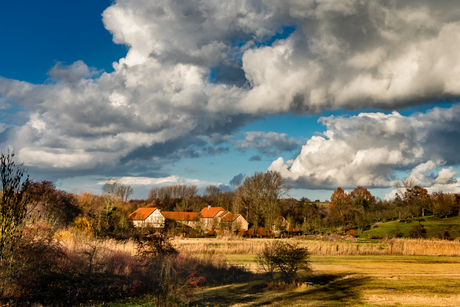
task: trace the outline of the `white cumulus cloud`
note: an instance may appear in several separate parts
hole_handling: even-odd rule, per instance
[[[439,190],[443,188],[450,190],[457,186],[456,172],[452,166],[460,164],[460,158],[457,153],[460,149],[460,106],[456,105],[447,109],[436,108],[426,113],[419,113],[408,116],[403,116],[396,112],[390,114],[378,113],[362,113],[357,116],[345,117],[327,117],[319,119],[328,129],[322,136],[315,136],[308,140],[296,158],[285,162],[281,157],[274,161],[268,169],[279,171],[295,188],[335,188],[339,186],[346,188],[352,188],[356,186],[379,187],[391,187],[396,177],[396,170],[409,170],[411,176],[419,185]]]
[[[457,97],[460,93],[460,9],[454,1],[361,1],[298,0],[160,1],[116,0],[103,13],[104,26],[113,36],[113,42],[127,46],[127,55],[113,63],[114,71],[107,74],[78,61],[68,66],[59,63],[51,69],[49,82],[37,85],[21,81],[0,78],[0,108],[12,101],[23,109],[24,124],[11,124],[3,132],[1,145],[15,147],[19,158],[32,168],[51,169],[63,172],[92,171],[142,163],[148,161],[157,165],[178,158],[222,153],[228,149],[213,142],[232,134],[249,120],[270,114],[318,112],[325,109],[381,108],[388,110],[425,103],[434,99]],[[426,152],[436,152],[415,138],[422,135],[415,119],[410,128],[400,127],[403,120],[398,114],[381,115],[377,113],[351,119],[327,118],[322,120],[332,135],[310,139],[298,161],[288,168],[308,182],[317,177],[323,184],[361,182],[384,187],[395,165],[406,167],[415,163],[427,163]],[[381,118],[376,128],[369,127],[359,140],[341,139],[353,130],[353,125],[376,121],[372,116]],[[372,147],[354,143],[375,142],[373,133],[382,138]],[[314,148],[326,153],[324,158],[310,153]],[[447,161],[446,157],[432,157],[432,161]],[[276,34],[283,33],[287,34],[272,42]]]

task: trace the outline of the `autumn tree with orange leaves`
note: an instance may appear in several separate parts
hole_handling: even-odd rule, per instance
[[[329,212],[327,218],[328,224],[335,226],[340,226],[344,227],[351,222],[351,217],[350,213],[352,210],[352,202],[349,194],[344,191],[340,186],[332,194],[329,206]]]
[[[364,188],[360,187],[356,188],[353,192],[349,194],[339,187],[332,194],[329,206],[329,212],[327,218],[328,223],[332,226],[341,227],[344,231],[346,228],[358,226],[358,228],[363,226],[364,203],[365,204],[376,199]]]
[[[354,207],[358,208],[367,209],[375,202],[375,198],[365,187],[359,186],[358,186],[350,193],[350,197],[352,202],[353,202]]]

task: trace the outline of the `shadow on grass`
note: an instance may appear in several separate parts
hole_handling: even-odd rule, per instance
[[[194,306],[227,306],[240,303],[244,303],[253,301],[257,300],[264,291],[265,285],[260,278],[254,281],[243,283],[236,283],[220,287],[207,289],[203,291],[197,296],[197,300],[190,305]]]
[[[229,306],[237,304],[244,304],[244,306],[288,306],[295,305],[300,306],[307,301],[314,306],[341,306],[363,304],[358,290],[369,278],[365,277],[336,275],[315,275],[307,280],[315,284],[314,286],[304,286],[299,288],[283,290],[281,289],[271,289],[267,288],[267,284],[259,275],[257,280],[245,283],[229,285],[221,287],[208,289],[202,291],[191,305],[194,306]]]

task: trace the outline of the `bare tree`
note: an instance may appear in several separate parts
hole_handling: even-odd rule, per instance
[[[276,217],[280,214],[279,199],[288,194],[289,188],[284,182],[284,180],[279,172],[271,171],[264,172],[266,173],[256,172],[252,177],[246,177],[241,184],[237,187],[237,191],[234,200],[234,212],[241,212],[249,222],[253,224],[256,228],[263,224],[268,227],[270,227]]]
[[[222,190],[218,187],[214,185],[210,185],[206,187],[205,190],[204,196],[211,199],[217,198],[222,192]]]
[[[394,183],[394,187],[399,195],[402,199],[406,198],[407,193],[414,187],[417,185],[417,181],[414,179],[410,177],[408,177],[401,180],[399,180]]]
[[[1,187],[0,210],[0,260],[6,259],[14,246],[21,237],[23,227],[31,207],[28,207],[30,196],[28,192],[31,186],[31,183],[22,164],[17,165],[14,161],[15,153],[8,150],[0,153],[0,179]]]
[[[129,198],[133,193],[134,192],[132,187],[128,185],[125,185],[120,181],[115,178],[109,178],[103,187],[103,191],[106,193],[110,196],[115,197],[119,197],[123,202],[127,202]]]
[[[129,198],[134,192],[132,187],[128,185],[120,184],[119,185],[116,192],[116,196],[121,198],[123,202],[127,202]]]
[[[109,195],[114,196],[116,195],[119,185],[119,183],[117,179],[115,178],[111,178],[107,180],[102,189],[103,189],[103,191]]]
[[[150,201],[154,200],[175,199],[190,199],[197,195],[198,190],[196,185],[186,186],[188,185],[174,185],[172,186],[160,187],[156,187],[152,188],[149,192],[148,199]]]

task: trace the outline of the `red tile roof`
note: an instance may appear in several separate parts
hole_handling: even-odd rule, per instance
[[[228,211],[226,211],[219,213],[218,217],[219,216],[221,218],[227,214],[231,212]]]
[[[238,214],[234,214],[228,213],[230,214],[226,214],[221,220],[221,222],[232,222],[240,215]]]
[[[207,208],[203,208],[200,213],[202,218],[211,218],[215,217],[218,212],[221,211],[226,211],[221,207],[205,207]]]
[[[199,216],[198,218],[199,213],[197,212],[168,212],[162,211],[164,212],[161,212],[164,217],[171,220],[180,221],[193,221],[198,220]]]
[[[144,220],[154,212],[158,208],[139,208],[136,210],[128,216],[128,219],[135,220]]]

